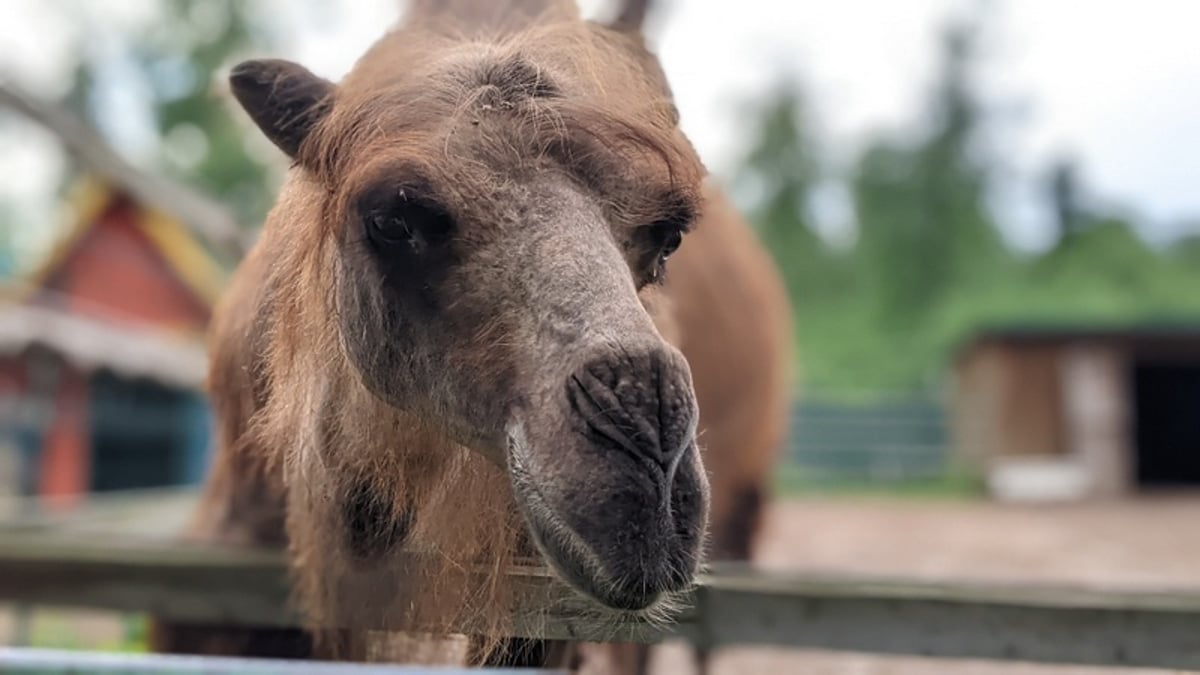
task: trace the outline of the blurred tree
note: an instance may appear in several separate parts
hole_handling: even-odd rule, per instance
[[[952,24],[943,35],[941,72],[931,100],[931,128],[913,144],[881,140],[870,145],[860,157],[851,179],[859,227],[859,242],[864,276],[869,279],[883,324],[894,330],[912,329],[948,298],[951,291],[962,292],[968,286],[990,282],[1008,257],[988,208],[989,157],[981,150],[982,113],[973,85],[976,29],[969,23]]]
[[[1059,319],[1127,319],[1194,311],[1200,304],[1187,289],[1200,283],[1200,267],[1189,265],[1189,248],[1186,241],[1177,243],[1166,252],[1152,248],[1138,236],[1138,224],[1128,217],[1083,205],[1084,185],[1073,162],[1058,161],[1049,170],[1049,203],[1056,220],[1059,240],[1050,250],[1035,258],[1028,267],[1025,282],[1034,298],[1028,308],[1039,306],[1056,312]]]
[[[1060,159],[1044,173],[1045,204],[1059,236],[1057,245],[1043,253],[1018,255],[1007,248],[988,204],[996,159],[985,146],[987,115],[976,89],[977,22],[950,23],[941,40],[941,68],[928,103],[928,127],[903,137],[879,137],[859,154],[846,178],[857,214],[858,236],[851,251],[829,248],[813,226],[811,203],[814,187],[833,174],[819,151],[807,102],[794,78],[785,79],[754,112],[752,141],[736,181],[762,237],[780,264],[796,308],[799,359],[810,395],[856,398],[859,394],[934,388],[953,346],[975,326],[1013,321],[1119,321],[1200,315],[1200,236],[1181,240],[1165,251],[1148,246],[1137,234],[1137,222],[1087,203],[1079,165]]]
[[[754,136],[735,182],[735,188],[749,195],[749,214],[764,243],[777,261],[793,301],[800,305],[806,305],[823,297],[838,284],[832,282],[830,252],[814,227],[811,206],[812,192],[822,177],[821,159],[810,126],[804,93],[797,77],[782,78],[773,95],[751,112],[758,120]]]
[[[1171,259],[1184,266],[1200,273],[1200,234],[1192,234],[1180,238],[1171,245],[1169,252]],[[1190,226],[1182,229],[1189,232],[1200,232],[1200,220]]]
[[[154,162],[171,174],[194,184],[235,209],[245,224],[259,223],[269,205],[269,168],[247,151],[248,129],[232,117],[230,107],[214,93],[216,72],[238,54],[270,41],[264,31],[256,30],[253,17],[259,3],[255,0],[169,0],[153,4],[158,14],[147,30],[129,32],[120,36],[122,53],[133,66],[133,74],[140,82],[101,77],[98,70],[112,65],[106,60],[80,58],[71,88],[63,101],[102,128],[100,120],[105,111],[99,109],[99,86],[132,86],[150,93],[150,114],[158,140]]]
[[[1200,310],[1200,297],[1191,290],[1200,284],[1200,269],[1173,260],[1145,243],[1137,234],[1135,224],[1120,216],[1097,216],[1087,220],[1086,228],[1072,234],[1070,246],[1057,248],[1040,257],[1032,267],[1025,283],[1026,294],[1030,299],[1024,311],[1040,308],[1047,314],[1053,313],[1058,320],[1118,320],[1131,321],[1169,316],[1194,315]]]
[[[1061,247],[1069,245],[1071,237],[1083,227],[1086,216],[1082,209],[1077,166],[1073,161],[1063,159],[1053,164],[1049,173],[1048,188],[1052,211],[1054,215],[1058,238],[1057,245]]]
[[[812,116],[799,76],[780,77],[771,94],[749,110],[753,136],[734,183],[760,236],[778,264],[795,309],[795,333],[801,355],[799,362],[807,391],[835,391],[849,383],[872,381],[878,373],[865,371],[875,363],[862,356],[875,353],[876,338],[864,320],[853,250],[840,250],[829,245],[817,230],[813,208],[814,191],[832,174],[816,138]]]

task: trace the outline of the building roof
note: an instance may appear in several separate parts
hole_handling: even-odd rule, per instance
[[[975,339],[983,339],[1017,341],[1056,341],[1088,339],[1141,338],[1200,338],[1200,320],[1193,318],[1167,319],[1115,322],[1017,322],[1001,324],[985,325],[976,330],[974,334]]]
[[[140,212],[137,225],[158,255],[162,257],[176,277],[204,304],[211,308],[219,297],[225,282],[224,270],[179,221],[150,206]],[[102,214],[119,196],[113,188],[94,179],[83,181],[75,200],[74,219],[66,236],[57,243],[43,261],[21,284],[19,288],[32,291],[42,287],[46,281],[70,256],[91,228],[98,223]]]
[[[203,383],[207,367],[207,359],[203,343],[195,337],[172,336],[163,332],[94,319],[45,307],[29,305],[10,305],[0,310],[0,356],[16,356],[35,346],[46,348],[60,355],[73,366],[86,372],[105,369],[128,378],[145,378],[181,388],[199,388]]]
[[[231,262],[240,259],[249,248],[251,236],[239,227],[226,207],[177,182],[137,169],[118,154],[93,129],[64,110],[21,91],[7,82],[0,86],[0,107],[7,107],[50,130],[89,176],[80,187],[70,230],[32,274],[14,287],[17,297],[0,303],[0,356],[19,356],[30,348],[41,347],[57,353],[71,365],[85,371],[108,370],[123,377],[151,379],[171,386],[194,389],[202,386],[208,363],[201,334],[138,324],[115,315],[102,318],[68,312],[55,302],[17,303],[39,289],[58,270],[117,199],[128,198],[139,207],[135,225],[181,283],[205,306],[212,307],[224,286],[225,274],[214,253]]]
[[[250,235],[240,228],[232,214],[221,204],[183,185],[161,176],[141,171],[124,159],[90,127],[64,110],[27,94],[10,83],[0,83],[0,106],[7,107],[48,129],[61,141],[65,149],[90,171],[156,212],[175,218],[219,252],[233,260],[239,260],[248,249],[251,241]]]
[[[1200,344],[1200,320],[1188,317],[1182,318],[1165,318],[1130,321],[1057,322],[1049,321],[1010,322],[982,326],[974,330],[955,350],[957,357],[961,357],[977,345],[998,343],[1049,346],[1067,343],[1087,342],[1158,343],[1166,342]]]

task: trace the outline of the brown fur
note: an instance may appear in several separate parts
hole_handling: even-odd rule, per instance
[[[703,169],[680,130],[664,77],[636,34],[582,23],[570,2],[519,1],[507,15],[478,0],[417,3],[408,23],[373,46],[326,100],[320,83],[303,76],[313,106],[254,115],[266,132],[298,160],[258,243],[241,267],[213,325],[211,387],[219,425],[217,458],[191,534],[207,541],[288,546],[298,602],[313,625],[340,629],[317,632],[316,656],[411,658],[369,636],[365,627],[420,628],[442,634],[461,620],[482,615],[484,640],[471,650],[480,659],[493,661],[511,606],[502,572],[516,556],[544,550],[546,533],[528,535],[529,518],[556,526],[554,499],[574,500],[577,513],[595,514],[637,503],[637,493],[606,502],[645,480],[628,469],[538,455],[547,439],[561,439],[592,404],[605,416],[629,402],[657,394],[656,442],[685,449],[671,503],[676,507],[679,564],[687,564],[710,495],[691,441],[681,435],[699,400],[699,439],[711,481],[712,533],[717,555],[748,556],[771,465],[785,431],[790,317],[771,263],[720,191],[702,183]],[[385,177],[414,172],[473,231],[459,231],[455,246],[475,261],[466,272],[439,262],[420,278],[429,287],[405,306],[430,308],[428,341],[419,312],[394,318],[346,221],[362,191]],[[703,215],[670,263],[666,282],[639,239],[643,224],[686,217],[700,208]],[[204,649],[205,628],[159,625],[155,637],[159,650],[256,651],[252,638],[233,644],[216,631]],[[563,368],[582,368],[567,390],[592,401],[585,408],[546,416],[556,404]],[[499,437],[515,413],[534,453]],[[578,533],[603,547],[603,518]],[[529,287],[550,297],[496,297],[498,287],[512,294]],[[615,432],[587,423],[607,443],[623,438],[619,422]],[[257,73],[297,82],[289,66]],[[401,565],[400,543],[425,562]],[[640,408],[629,408],[629,423],[648,429]],[[494,572],[481,580],[467,569],[481,563]],[[540,660],[563,651],[536,647]],[[689,369],[663,339],[681,348]]]
[[[673,302],[674,320],[681,326],[677,343],[689,361],[701,410],[700,440],[712,490],[710,529],[715,559],[743,559],[727,546],[749,552],[767,496],[771,474],[787,433],[793,379],[791,317],[787,297],[772,261],[726,196],[713,186],[708,187],[702,220],[672,263],[668,285]],[[757,507],[745,508],[748,494],[758,494]]]

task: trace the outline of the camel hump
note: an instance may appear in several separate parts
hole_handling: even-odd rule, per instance
[[[409,4],[408,20],[413,23],[434,24],[466,32],[481,31],[491,31],[508,32],[522,29],[542,20],[568,20],[578,18],[579,10],[574,0],[412,0]]]

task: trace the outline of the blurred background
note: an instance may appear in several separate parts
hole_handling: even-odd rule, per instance
[[[1080,581],[1109,586],[1200,585],[1200,545],[1187,537],[1200,512],[1200,242],[1200,40],[1200,6],[1191,0],[1100,1],[942,0],[810,2],[674,0],[660,3],[648,30],[677,96],[683,125],[712,171],[724,180],[778,262],[795,306],[798,368],[793,433],[777,474],[777,496],[759,556],[766,566],[913,576]],[[233,107],[223,76],[240,58],[285,56],[335,80],[400,12],[396,0],[60,0],[6,0],[0,50],[0,518],[36,518],[103,501],[103,493],[197,485],[208,462],[210,412],[200,390],[205,366],[202,334],[242,242],[252,239],[287,163]],[[139,623],[26,610],[0,612],[0,640],[138,649]],[[920,660],[809,654],[786,662],[813,672],[933,672]],[[182,522],[186,500],[157,511],[138,525],[167,531]],[[1042,668],[977,663],[970,672],[1041,672]],[[730,655],[775,671],[785,667],[760,652]],[[607,2],[588,0],[585,14],[604,14]]]

